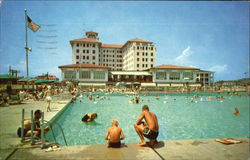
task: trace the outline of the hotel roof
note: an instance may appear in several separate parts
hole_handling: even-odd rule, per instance
[[[156,66],[150,69],[188,69],[191,70],[189,69],[194,70],[199,70],[199,68],[190,67],[184,66],[170,65],[159,65],[161,66]]]
[[[58,68],[62,69],[63,68],[91,68],[106,69],[111,69],[108,67],[99,65],[91,64],[87,64],[82,63],[78,64],[74,64],[68,65],[59,66]]]
[[[71,40],[70,42],[72,46],[73,42],[85,42],[96,43],[100,43],[100,42],[93,38],[82,38],[80,39]]]
[[[150,43],[152,42],[141,39],[136,38],[134,39],[128,40],[128,42],[139,42],[146,43]]]
[[[88,33],[96,33],[98,32],[90,31],[85,32]]]
[[[104,48],[122,48],[123,46],[124,45],[111,44],[102,44],[101,47]]]

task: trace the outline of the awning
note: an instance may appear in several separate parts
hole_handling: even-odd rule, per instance
[[[166,87],[170,86],[170,84],[157,84],[158,87]]]
[[[132,72],[126,71],[111,71],[111,74],[114,75],[131,75],[140,76],[145,75],[147,76],[152,75],[147,71],[130,71]]]
[[[172,82],[171,86],[174,87],[182,87],[184,85],[182,84],[173,84]]]
[[[79,85],[84,86],[105,86],[107,84],[105,83],[79,83]]]
[[[141,83],[141,86],[150,87],[155,87],[156,85],[156,83]]]
[[[24,77],[26,78],[22,78],[17,81],[22,82],[28,82],[38,80],[32,77]]]
[[[43,79],[39,79],[35,81],[35,84],[44,83],[51,83],[55,81],[53,80]]]
[[[11,75],[5,74],[0,74],[0,79],[17,79],[17,77]]]

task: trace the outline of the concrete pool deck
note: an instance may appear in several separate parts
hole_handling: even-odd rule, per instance
[[[162,141],[153,148],[147,147],[139,147],[134,143],[124,144],[122,148],[116,149],[109,148],[105,145],[93,145],[71,146],[65,146],[61,147],[61,151],[57,151],[45,152],[45,150],[39,149],[40,145],[31,146],[30,144],[20,145],[20,138],[17,137],[16,132],[17,127],[20,125],[22,108],[25,108],[25,118],[30,118],[30,111],[33,110],[39,109],[46,111],[46,101],[40,101],[36,102],[30,99],[22,104],[5,107],[0,107],[0,159],[26,159],[24,160],[33,159],[151,159],[155,160],[159,159],[180,160],[228,160],[250,160],[249,155],[249,138],[234,138],[243,142],[239,144],[225,145],[217,142],[213,139],[187,140],[174,140]],[[54,96],[51,104],[52,112],[45,112],[45,119],[49,120],[64,107],[71,97],[69,94],[62,94],[59,96]]]
[[[55,159],[88,159],[86,160],[103,159],[131,160],[138,159],[138,160],[145,159],[160,160],[164,159],[169,160],[249,160],[249,138],[235,138],[242,141],[240,144],[226,145],[217,142],[213,139],[191,140],[178,140],[162,141],[157,144],[154,149],[147,147],[140,147],[133,143],[124,144],[122,148],[107,148],[107,145],[95,145],[87,146],[89,145],[79,146],[63,146],[60,151],[55,151],[47,152],[39,148],[21,148],[16,150],[8,159],[12,160],[17,159],[21,159],[30,160],[34,159],[38,160]]]

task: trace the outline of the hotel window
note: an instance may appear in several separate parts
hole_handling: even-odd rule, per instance
[[[156,72],[156,79],[159,80],[166,80],[167,76],[166,78],[166,72]]]
[[[139,46],[137,46],[138,51],[139,50]]]
[[[95,50],[93,50],[92,53],[95,54]]]
[[[85,43],[83,43],[83,47],[85,47]]]
[[[83,53],[85,53],[85,50],[83,50]]]
[[[146,63],[148,61],[147,57],[146,59],[145,57]]]
[[[147,57],[148,55],[147,51],[146,53],[145,53]]]
[[[151,58],[151,62],[153,62],[153,58]]]
[[[147,63],[146,66],[145,64],[146,68],[148,67]]]
[[[153,66],[153,64],[151,64],[151,69]]]
[[[76,53],[79,53],[79,49],[78,50],[77,48]]]
[[[95,44],[93,44],[93,47],[95,47]]]
[[[77,43],[76,46],[79,47],[79,43]]]
[[[89,59],[89,56],[86,56],[86,59]]]
[[[144,58],[142,58],[143,63],[144,62]]]
[[[93,56],[92,59],[95,60],[95,56]]]
[[[86,50],[86,53],[89,53],[89,50]]]
[[[82,79],[90,79],[91,77],[90,71],[80,71],[79,74],[79,78]]]
[[[153,50],[153,47],[151,47],[151,50]]]
[[[153,56],[153,52],[151,52],[151,56]]]
[[[144,52],[142,52],[142,56],[144,56]]]
[[[76,72],[74,71],[65,71],[64,74],[64,78],[67,79],[75,79],[76,77]]]
[[[137,62],[138,61],[141,59],[137,58]]]
[[[86,47],[89,47],[89,44],[87,44]]]
[[[170,76],[169,79],[172,80],[180,80],[180,72],[170,72]]]
[[[149,47],[146,47],[146,51],[148,48]]]
[[[85,56],[83,56],[83,59],[85,59]]]
[[[79,64],[78,60],[76,63],[77,64]]]
[[[144,45],[142,49],[144,50]]]
[[[79,56],[76,56],[76,59],[79,59]]]
[[[142,64],[142,67],[144,67],[144,64]]]
[[[139,52],[137,52],[137,56],[139,56]]]
[[[188,80],[193,80],[193,73],[191,72],[184,72],[183,75],[183,79]]]
[[[139,67],[139,64],[137,64],[137,67]]]

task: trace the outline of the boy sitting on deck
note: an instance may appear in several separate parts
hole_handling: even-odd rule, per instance
[[[108,130],[105,136],[105,139],[108,140],[108,147],[117,148],[118,148],[122,145],[121,144],[120,140],[123,140],[125,138],[123,133],[122,129],[118,127],[118,121],[116,120],[112,120],[112,127],[108,129]]]

